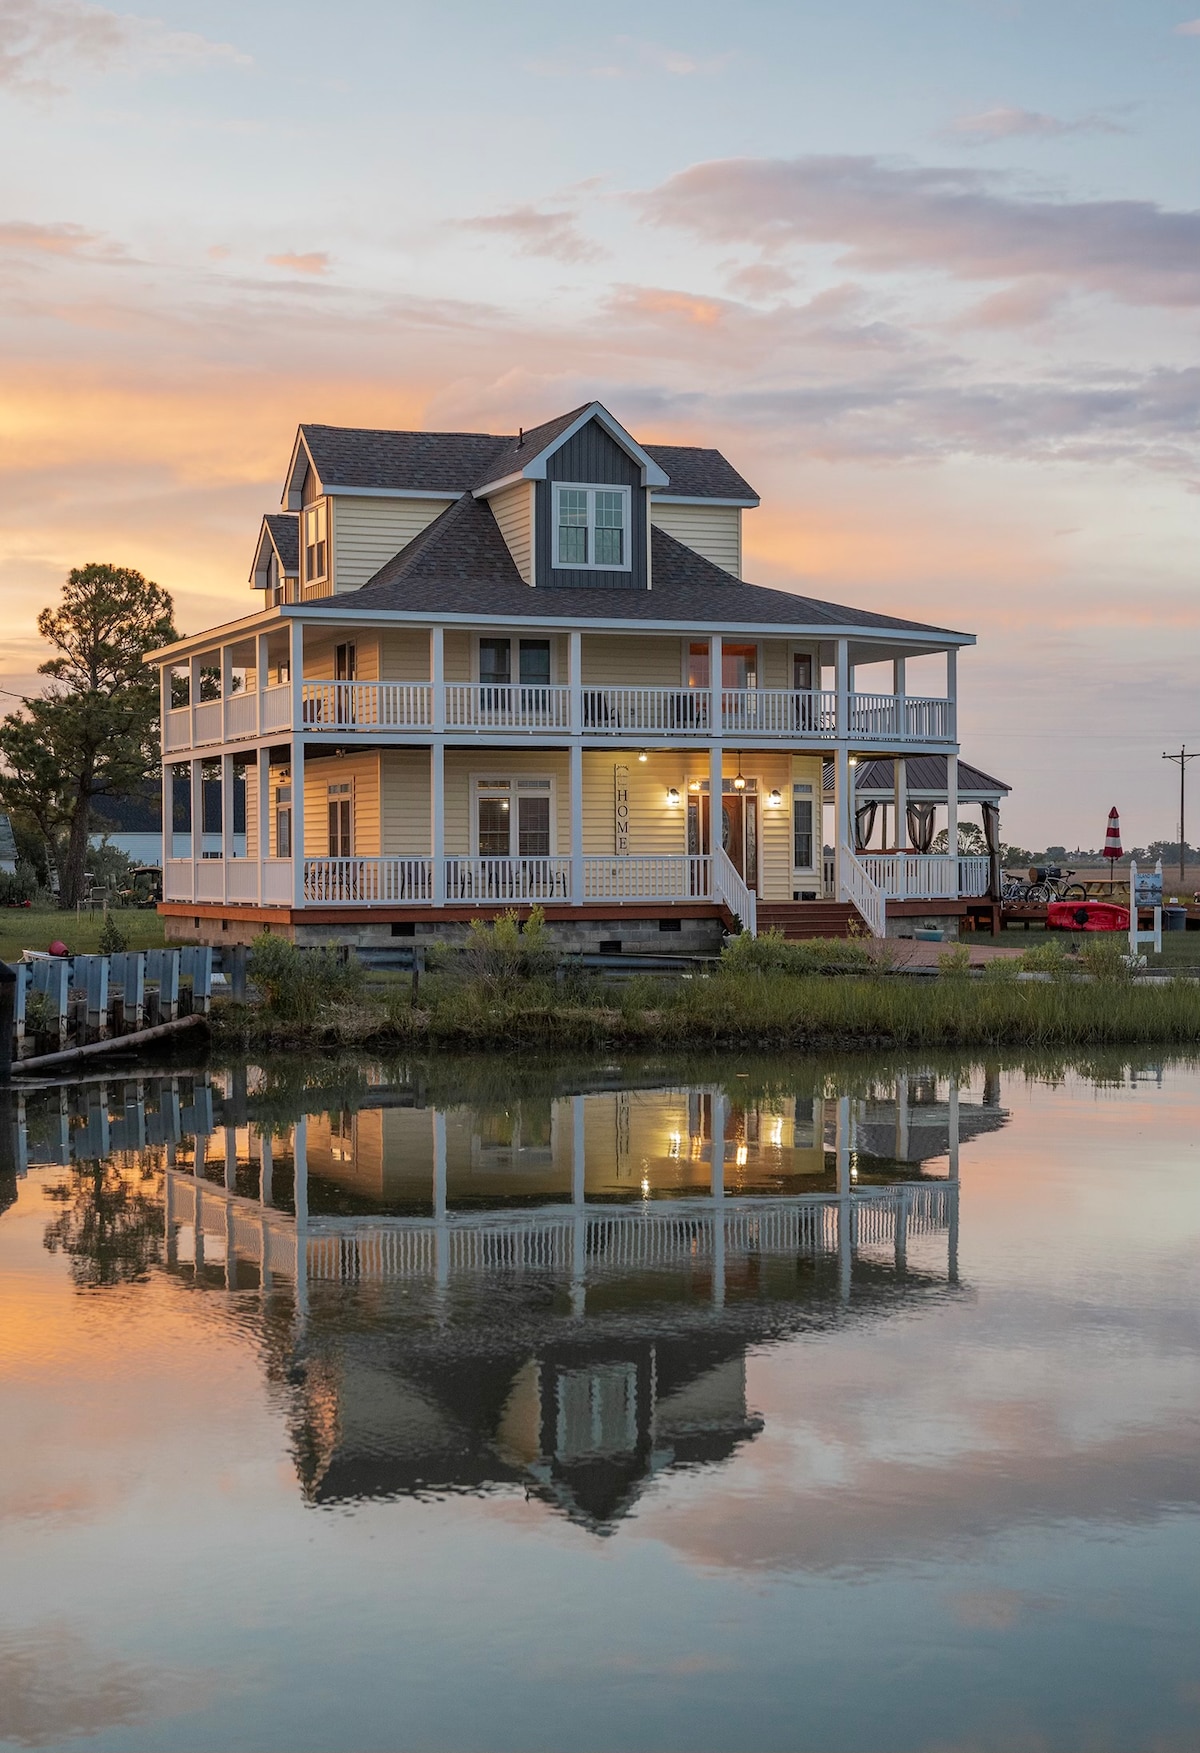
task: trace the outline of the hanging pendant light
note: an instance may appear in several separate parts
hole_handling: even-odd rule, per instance
[[[733,781],[733,787],[736,792],[745,792],[747,781],[741,770],[741,766],[740,751],[738,753],[738,769]]]

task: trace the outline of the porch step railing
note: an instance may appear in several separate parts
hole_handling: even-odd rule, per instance
[[[987,893],[990,879],[989,859],[985,856],[952,856],[932,854],[859,852],[856,856],[872,880],[889,899],[938,899],[977,898]]]
[[[841,875],[841,899],[852,901],[873,935],[881,938],[886,935],[886,896],[862,862],[849,848],[843,844],[840,857]]]
[[[756,897],[723,849],[718,847],[712,857],[713,899],[724,906],[739,919],[743,930],[753,936],[757,935],[757,904]]]

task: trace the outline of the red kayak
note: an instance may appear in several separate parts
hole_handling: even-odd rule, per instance
[[[1056,901],[1047,905],[1047,926],[1051,928],[1087,931],[1129,931],[1130,918],[1128,908],[1113,902],[1098,900],[1083,901]]]

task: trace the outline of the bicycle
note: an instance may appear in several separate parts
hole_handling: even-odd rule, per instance
[[[1048,905],[1051,901],[1086,901],[1088,897],[1087,891],[1082,884],[1070,882],[1076,873],[1073,869],[1064,871],[1061,867],[1048,866],[1031,868],[1029,883],[1027,887],[1027,898],[1031,903]]]

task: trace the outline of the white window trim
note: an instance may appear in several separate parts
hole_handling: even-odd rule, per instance
[[[804,780],[792,780],[789,808],[790,851],[793,875],[814,876],[821,868],[818,861],[821,856],[821,819],[817,789],[813,782]],[[797,801],[809,801],[812,811],[811,837],[813,852],[812,862],[806,867],[794,863],[796,834],[795,809]],[[797,786],[808,786],[809,798],[797,800],[796,791]]]
[[[510,788],[510,801],[515,803],[519,783],[532,784],[547,788],[550,801],[549,858],[558,857],[558,817],[556,776],[551,773],[507,773],[492,771],[470,775],[470,857],[484,856],[479,851],[478,801],[480,789],[505,784]],[[522,855],[513,849],[517,811],[510,806],[508,858],[517,858]]]
[[[810,658],[812,676],[811,691],[819,691],[821,669],[818,650],[813,646],[803,642],[789,641],[787,651],[787,683],[788,691],[793,691],[794,659],[797,655]]]
[[[510,646],[510,682],[496,685],[516,688],[521,686],[530,687],[557,685],[559,678],[559,666],[558,639],[555,634],[525,633],[514,634],[494,633],[479,633],[473,637],[471,647],[472,682],[477,685],[481,684],[480,646],[482,641],[507,638]],[[519,677],[519,649],[521,641],[534,642],[548,642],[550,650],[550,684],[521,683]]]
[[[631,572],[633,535],[632,524],[632,488],[610,483],[591,483],[568,481],[555,481],[552,485],[551,508],[551,570],[573,570],[603,572]],[[563,490],[588,492],[588,514],[589,554],[594,548],[595,520],[595,493],[600,492],[616,492],[623,496],[625,511],[624,534],[624,560],[622,564],[587,562],[561,562],[558,556],[558,532],[559,526],[558,495]]]

